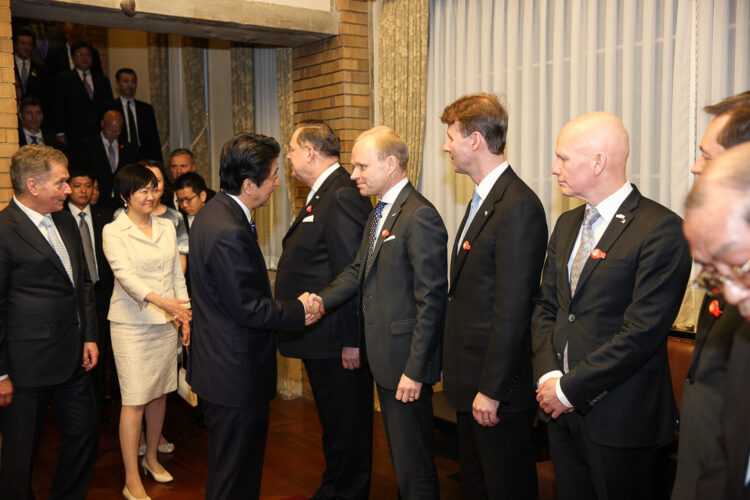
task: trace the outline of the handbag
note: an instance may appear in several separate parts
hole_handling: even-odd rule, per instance
[[[178,372],[178,378],[177,391],[180,397],[182,397],[190,406],[195,407],[198,405],[198,396],[193,392],[191,387],[186,378],[187,373],[185,360],[189,358],[188,347],[184,346],[182,367],[181,365]]]

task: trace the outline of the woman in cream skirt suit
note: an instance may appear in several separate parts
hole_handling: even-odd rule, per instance
[[[157,460],[157,448],[164,420],[166,395],[177,388],[177,325],[181,328],[183,345],[189,345],[190,310],[186,309],[188,297],[178,251],[174,226],[170,221],[151,216],[156,203],[157,180],[152,172],[143,165],[133,164],[121,168],[115,176],[115,190],[126,203],[126,210],[103,229],[103,249],[116,279],[108,317],[111,324],[112,345],[121,389],[122,404],[119,433],[126,478],[123,496],[129,499],[148,499],[138,469],[138,446],[144,412],[146,421],[146,453],[141,463],[145,474],[151,474],[158,482],[170,482],[172,477]]]

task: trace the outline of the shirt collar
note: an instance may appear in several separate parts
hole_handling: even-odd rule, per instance
[[[46,214],[42,214],[28,207],[22,203],[14,196],[13,200],[16,204],[29,218],[35,226],[39,227],[41,223],[44,219]]]
[[[90,75],[90,70],[83,71],[78,68],[75,68],[76,72],[78,73],[79,77],[84,78],[85,75],[88,74]]]
[[[30,64],[30,58],[26,59],[25,60],[16,55],[15,57],[16,65],[20,67],[22,63],[26,62],[28,63],[27,67],[30,73],[31,69]]]
[[[404,178],[387,191],[379,201],[388,204],[392,204],[396,199],[402,190],[406,185],[409,182],[407,177]]]
[[[99,132],[102,139],[105,148],[109,148],[110,141],[105,137],[103,133]],[[116,148],[118,147],[118,139],[116,138],[112,141],[112,145]]]
[[[91,211],[90,204],[85,205],[87,206],[82,210],[81,210],[76,206],[72,203],[68,202],[68,207],[71,213],[74,217],[74,218],[78,218],[80,212],[85,212],[88,217],[90,221],[91,218]]]
[[[482,200],[486,198],[497,180],[508,167],[509,165],[507,161],[504,161],[485,176],[483,180],[476,186],[476,191]]]
[[[330,166],[324,171],[320,174],[313,184],[310,190],[317,192],[328,177],[341,165],[337,162]]]
[[[252,223],[252,218],[250,209],[240,200],[237,196],[226,193],[224,194],[226,194],[238,204],[243,211],[248,221],[248,222]]]
[[[608,224],[612,219],[622,204],[631,192],[633,188],[631,184],[626,181],[624,185],[600,203],[595,207],[599,213],[600,217]]]
[[[129,98],[121,96],[120,95],[120,99],[122,103],[126,106],[127,106],[129,102],[133,101],[133,102],[135,101],[134,98]]]
[[[24,127],[23,126],[23,130],[26,135],[30,137],[37,137],[41,138],[42,136],[41,130],[40,129],[37,133],[33,133]]]

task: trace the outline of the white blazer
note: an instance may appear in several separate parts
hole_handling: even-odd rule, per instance
[[[103,227],[103,250],[115,277],[115,283],[108,316],[109,321],[132,324],[162,324],[172,321],[171,316],[161,309],[144,301],[145,296],[152,292],[166,298],[189,299],[177,249],[176,232],[173,223],[169,220],[151,216],[152,230],[151,240],[130,220],[123,210],[114,221]]]

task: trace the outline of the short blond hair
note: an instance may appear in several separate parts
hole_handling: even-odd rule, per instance
[[[379,153],[378,157],[381,161],[390,156],[394,156],[397,160],[401,169],[406,170],[409,157],[408,148],[404,140],[392,129],[386,126],[376,126],[358,135],[356,142],[372,137],[376,148]]]
[[[60,164],[67,168],[68,164],[68,160],[62,152],[49,146],[43,145],[33,144],[24,146],[18,149],[11,159],[10,172],[12,187],[16,193],[21,194],[26,193],[26,183],[29,178],[41,179],[45,179],[51,169],[52,163]]]

